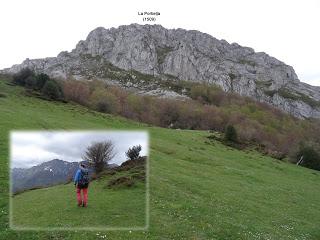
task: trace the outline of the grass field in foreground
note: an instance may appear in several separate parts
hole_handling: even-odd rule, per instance
[[[23,96],[23,88],[8,86],[0,79],[0,91],[8,96],[0,99],[0,239],[190,239],[320,239],[320,176],[319,172],[279,161],[253,151],[247,152],[233,149],[214,141],[207,141],[208,132],[204,131],[172,130],[152,127],[117,117],[93,112],[76,105],[50,102]],[[110,231],[106,232],[96,231],[14,231],[9,229],[8,222],[9,217],[8,174],[8,132],[14,129],[136,129],[145,129],[151,133],[150,166],[150,226],[148,231]]]
[[[15,229],[24,228],[76,228],[80,229],[85,228],[138,228],[143,229],[146,225],[146,191],[145,184],[140,181],[131,187],[121,187],[113,189],[106,188],[109,179],[117,177],[118,173],[112,176],[105,176],[91,183],[88,190],[89,196],[88,206],[84,208],[76,206],[76,199],[75,188],[73,183],[24,192],[13,197],[11,202],[12,220],[11,224]]]

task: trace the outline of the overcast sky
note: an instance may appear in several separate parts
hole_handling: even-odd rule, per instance
[[[110,163],[120,164],[126,160],[125,152],[130,147],[141,144],[142,148],[141,155],[148,155],[148,133],[143,131],[118,131],[94,132],[90,131],[74,132],[49,132],[44,131],[34,132],[23,131],[19,132],[11,132],[11,167],[26,168],[37,165],[41,163],[55,159],[59,159],[71,162],[78,162],[83,160],[82,157],[87,147],[93,142],[110,140],[114,143],[115,147],[116,156]]]
[[[89,32],[99,26],[107,28],[134,23],[142,23],[142,16],[138,16],[138,11],[158,11],[162,14],[158,18],[156,23],[168,28],[181,28],[199,30],[207,33],[219,39],[226,39],[229,43],[236,42],[241,45],[251,47],[258,51],[263,51],[294,67],[300,80],[310,84],[320,86],[320,69],[319,65],[320,45],[320,33],[319,29],[320,17],[320,0],[312,0],[215,0],[182,1],[162,0],[119,0],[115,1],[97,0],[57,0],[53,1],[33,0],[1,0],[0,5],[1,10],[0,19],[1,36],[0,41],[0,69],[22,62],[26,58],[39,58],[55,56],[63,50],[71,51],[80,39],[85,39]]]

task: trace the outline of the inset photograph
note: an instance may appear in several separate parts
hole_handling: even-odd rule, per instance
[[[148,132],[141,131],[12,131],[10,138],[11,149],[10,164],[10,226],[17,230],[44,230],[67,229],[73,230],[80,229],[87,230],[146,229],[148,216],[148,196],[147,192],[148,154],[149,139]]]

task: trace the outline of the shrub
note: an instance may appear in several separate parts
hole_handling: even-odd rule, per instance
[[[234,126],[232,125],[228,125],[226,128],[224,137],[226,141],[228,141],[236,143],[238,142],[238,139],[237,132]]]
[[[118,111],[119,107],[119,105],[116,97],[110,92],[105,89],[97,89],[91,94],[90,99],[90,106],[94,109],[100,112],[107,113],[115,113]]]
[[[127,101],[128,93],[125,91],[119,88],[115,88],[113,89],[108,90],[113,93],[117,100],[119,105],[118,108],[117,112],[121,115],[125,117],[128,111],[128,106]]]
[[[25,86],[26,88],[35,89],[36,87],[37,82],[36,77],[35,75],[32,75],[28,76],[25,80]]]
[[[133,160],[137,159],[138,157],[139,159],[140,152],[142,149],[141,145],[136,145],[138,146],[133,146],[131,149],[130,147],[126,153],[127,158],[128,156],[128,159]]]
[[[228,100],[232,102],[234,101],[238,103],[239,105],[239,96],[236,94],[229,94],[223,91],[220,87],[215,85],[199,84],[194,84],[190,89],[190,97],[193,99],[203,103],[207,103],[212,104],[217,106],[221,106],[227,103]]]
[[[210,130],[223,131],[224,129],[225,122],[224,119],[224,115],[220,110],[220,109],[214,106],[210,105],[207,105],[203,106],[203,111],[201,119],[201,124],[200,128],[208,130],[209,128]]]
[[[193,99],[208,102],[208,87],[202,84],[197,85],[193,86],[192,86],[190,90],[190,97]]]
[[[222,106],[226,102],[228,97],[227,97],[226,93],[221,90],[217,91],[212,91],[208,97],[208,99],[209,103],[213,104],[217,106]]]
[[[93,80],[89,82],[88,83],[89,88],[91,94],[92,93],[96,90],[99,89],[104,89],[106,86],[106,84],[99,80]],[[70,79],[70,81],[78,81],[76,80]]]
[[[35,89],[37,90],[41,90],[44,86],[46,82],[50,80],[50,78],[47,74],[41,73],[37,75],[36,76],[36,82]]]
[[[25,69],[20,70],[18,73],[13,76],[13,83],[18,85],[25,86],[26,84],[26,79],[30,77],[34,76],[34,72],[28,68],[23,68]]]
[[[305,167],[317,170],[320,170],[320,155],[316,148],[314,146],[310,145],[302,145],[299,150],[296,156],[297,156],[296,161],[298,162],[300,159],[300,157],[303,157],[303,159],[300,165],[304,166]]]
[[[70,101],[70,100],[80,104],[83,105],[87,105],[89,100],[90,93],[90,89],[88,85],[86,83],[78,81],[72,80],[68,80],[70,81],[65,81],[63,84],[63,93],[66,100]]]
[[[133,95],[135,94],[130,94],[127,98],[127,103],[133,117],[134,118],[139,119],[139,116],[143,111],[145,107],[144,105],[143,107],[143,100],[141,96]]]
[[[52,80],[50,80],[46,82],[41,91],[44,96],[50,99],[54,100],[58,100],[62,98],[62,93],[61,89],[59,85],[56,81]]]
[[[157,105],[158,114],[158,118],[162,127],[167,127],[172,126],[170,127],[176,126],[177,122],[179,119],[179,104],[176,102],[171,101],[167,100],[161,100],[163,101],[159,101]]]

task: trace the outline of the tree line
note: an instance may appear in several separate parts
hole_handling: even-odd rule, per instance
[[[49,99],[56,100],[63,100],[63,92],[61,86],[55,79],[51,78],[46,74],[43,73],[37,74],[33,71],[27,68],[25,68],[13,76],[13,83],[24,87],[28,89],[32,89],[32,90],[40,92],[43,96]]]
[[[33,90],[52,100],[71,101],[103,113],[117,115],[152,125],[168,128],[217,131],[223,133],[229,142],[236,142],[255,147],[260,151],[273,157],[296,163],[303,151],[313,149],[313,155],[318,160],[312,160],[313,164],[307,164],[307,159],[303,164],[308,167],[320,170],[320,121],[315,119],[303,120],[293,117],[271,106],[234,93],[227,93],[216,86],[197,83],[191,84],[187,92],[189,99],[185,100],[169,99],[163,99],[151,96],[140,96],[116,86],[106,84],[101,81],[87,81],[69,80],[59,81],[51,78],[45,74],[35,74],[32,70],[24,69],[13,77],[14,83]]]

